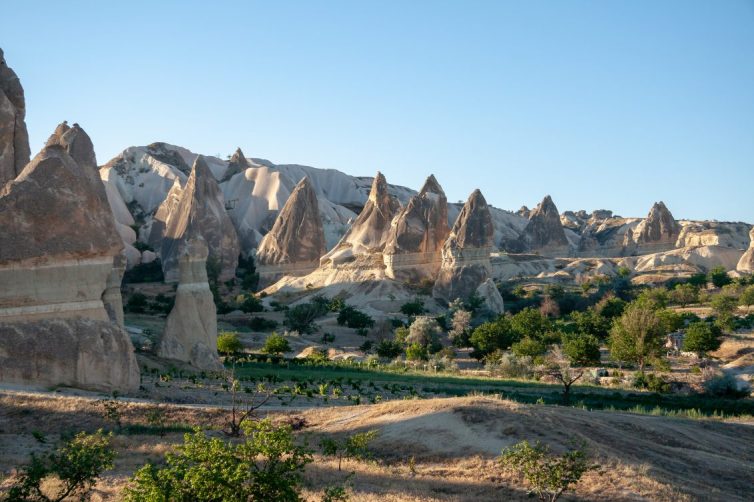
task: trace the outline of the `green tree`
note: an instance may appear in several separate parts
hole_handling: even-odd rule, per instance
[[[454,346],[459,347],[463,347],[468,346],[469,340],[469,335],[472,313],[469,311],[462,309],[458,309],[453,314],[451,322],[451,328],[448,333],[450,339]]]
[[[412,343],[406,347],[406,359],[413,361],[428,360],[428,353],[427,348],[419,343]]]
[[[502,451],[500,459],[503,469],[520,474],[532,487],[534,493],[536,493],[540,501],[547,502],[554,502],[567,490],[579,482],[584,473],[597,467],[590,465],[584,446],[574,448],[559,456],[552,454],[549,447],[537,441],[533,446],[526,440]]]
[[[563,334],[563,351],[574,364],[582,366],[593,365],[598,365],[600,362],[600,355],[599,340],[593,335],[580,333],[576,334]]]
[[[302,500],[299,489],[305,466],[312,461],[311,453],[306,449],[296,445],[290,426],[275,426],[268,418],[258,422],[244,421],[244,441],[240,443],[226,442],[218,438],[208,438],[204,432],[198,431],[184,436],[184,444],[178,447],[178,453],[167,453],[165,465],[160,467],[150,464],[145,465],[136,472],[125,491],[126,502],[211,501],[224,501],[228,500],[293,502]]]
[[[408,316],[415,316],[422,315],[425,311],[424,303],[420,299],[415,299],[415,300],[405,303],[400,307],[400,312]]]
[[[364,460],[371,457],[371,453],[369,450],[369,445],[378,435],[378,430],[371,430],[366,432],[353,434],[341,441],[330,437],[323,438],[320,442],[320,446],[324,455],[335,456],[338,458],[338,471],[341,471],[342,460],[345,458]]]
[[[403,351],[403,346],[400,342],[396,341],[386,340],[382,340],[375,346],[375,351],[379,357],[393,359],[399,356]]]
[[[552,325],[548,318],[537,309],[532,307],[528,307],[510,317],[510,326],[517,334],[520,339],[526,336],[539,339],[542,339],[547,332],[551,330]]]
[[[735,297],[725,294],[719,294],[712,296],[710,303],[717,316],[716,323],[721,329],[728,330],[732,330],[734,326],[734,314],[738,302]]]
[[[710,282],[712,282],[715,287],[720,288],[732,282],[732,280],[724,267],[718,266],[709,271],[708,277]]]
[[[297,305],[288,309],[285,313],[284,323],[290,330],[294,330],[300,333],[311,333],[317,331],[318,328],[314,321],[328,312],[328,308],[316,302],[310,302]]]
[[[409,344],[418,344],[427,349],[428,353],[434,353],[440,350],[442,347],[439,341],[439,335],[443,332],[435,319],[427,317],[417,317],[409,328],[409,333],[406,340]]]
[[[543,355],[547,350],[547,346],[542,342],[530,337],[525,337],[519,341],[511,344],[511,350],[516,356],[521,357],[527,356],[533,358]]]
[[[93,434],[81,432],[71,439],[64,442],[53,452],[40,456],[32,454],[30,463],[22,469],[8,491],[6,501],[11,502],[31,501],[58,502],[70,497],[77,497],[83,500],[94,485],[102,472],[112,468],[115,452],[111,444],[111,434],[106,435],[100,430]],[[56,478],[59,482],[55,490],[43,481]]]
[[[217,342],[217,348],[218,352],[228,355],[238,353],[244,348],[237,333],[233,332],[222,332],[218,335]]]
[[[666,326],[654,305],[647,301],[635,301],[629,305],[623,315],[615,321],[610,334],[609,344],[611,356],[618,361],[637,364],[641,371],[649,360],[660,357],[667,333]]]
[[[751,305],[754,305],[754,285],[748,285],[741,293],[739,299],[739,304],[746,307],[749,312]]]
[[[699,293],[699,288],[689,283],[684,283],[682,284],[677,284],[674,289],[670,293],[670,300],[676,304],[684,307],[690,304],[696,303],[698,301]]]
[[[683,342],[683,350],[696,353],[702,358],[706,352],[713,351],[720,347],[721,343],[720,337],[722,332],[718,326],[701,321],[691,323],[687,328]]]
[[[267,338],[262,349],[263,352],[269,354],[274,354],[276,355],[288,352],[291,350],[289,343],[286,338],[274,332],[267,337]]]
[[[470,338],[470,342],[473,348],[472,356],[478,359],[480,359],[496,350],[506,350],[510,348],[512,344],[519,340],[520,336],[512,329],[510,321],[508,317],[502,316],[494,321],[484,323],[474,329]]]
[[[349,305],[345,305],[340,310],[337,319],[337,323],[340,325],[345,325],[351,328],[357,329],[362,328],[369,328],[373,327],[375,323],[373,318]]]

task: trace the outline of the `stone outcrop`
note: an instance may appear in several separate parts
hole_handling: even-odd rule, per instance
[[[567,256],[569,249],[569,242],[565,234],[558,210],[551,197],[547,195],[539,205],[529,213],[529,221],[520,238],[524,250],[548,256],[556,255]]]
[[[177,213],[177,208],[180,202],[183,190],[180,179],[176,178],[164,201],[160,205],[154,215],[151,222],[147,244],[154,249],[160,249],[167,227],[169,218]]]
[[[497,314],[502,314],[504,311],[504,301],[499,291],[491,278],[488,278],[477,287],[476,291],[476,295],[483,299],[483,307],[490,312]]]
[[[337,245],[319,261],[324,265],[330,263],[334,265],[350,261],[360,255],[369,255],[380,254],[384,249],[388,236],[393,218],[400,209],[400,202],[388,193],[388,188],[385,176],[378,172],[374,179],[368,200],[356,219]]]
[[[488,205],[481,192],[477,189],[469,197],[456,220],[442,249],[442,264],[433,289],[433,296],[448,302],[458,298],[465,300],[475,292],[479,285],[487,280],[490,274],[490,254],[493,244],[494,227]]]
[[[239,146],[230,159],[226,171],[221,179],[221,183],[227,181],[235,175],[243,172],[251,166]]]
[[[752,229],[750,233],[750,243],[749,247],[739,261],[737,265],[736,270],[740,272],[750,273],[754,273],[754,229]]]
[[[41,385],[68,385],[87,388],[127,391],[135,390],[139,383],[139,371],[130,341],[118,325],[119,303],[115,289],[119,283],[116,259],[123,249],[100,179],[92,175],[92,168],[79,165],[61,144],[52,144],[42,150],[15,179],[0,189],[0,320],[3,332],[0,336],[0,354],[10,361],[0,363],[4,368],[0,374],[5,381]]]
[[[2,49],[0,49],[0,187],[17,176],[30,160],[30,151],[27,128],[25,122],[25,101],[24,92],[19,79],[13,70],[7,66]]]
[[[177,282],[179,278],[178,256],[185,240],[190,237],[199,235],[205,240],[209,250],[209,259],[214,260],[219,266],[219,281],[226,281],[234,278],[240,252],[239,241],[234,227],[225,209],[223,196],[203,156],[198,156],[193,165],[192,170],[185,187],[181,190],[180,199],[172,212],[167,218],[165,232],[160,251],[165,282]]]
[[[179,281],[175,299],[175,305],[168,316],[164,332],[155,351],[161,357],[186,362],[200,369],[207,370],[218,370],[222,368],[217,352],[217,326],[216,309],[212,293],[209,287],[206,269],[206,261],[208,257],[208,248],[204,240],[199,235],[182,240],[178,258],[179,272]]]
[[[653,246],[666,246],[673,247],[681,231],[681,226],[676,221],[671,213],[662,201],[655,203],[651,209],[646,219],[638,225],[633,234],[633,243],[627,241],[627,245],[634,244],[639,247],[648,245]]]
[[[447,199],[444,192],[433,175],[430,175],[419,193],[411,198],[405,207],[393,219],[383,255],[387,276],[399,280],[414,281],[435,276],[441,264],[441,250],[449,233]]]
[[[296,186],[277,217],[271,230],[262,239],[256,256],[257,270],[260,275],[260,287],[270,284],[285,275],[306,275],[318,266],[320,257],[325,253],[325,240],[322,222],[319,216],[317,197],[308,177],[304,177]]]

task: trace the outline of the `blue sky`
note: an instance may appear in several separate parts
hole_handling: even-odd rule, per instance
[[[91,135],[101,164],[128,146],[167,141],[201,153],[227,155],[240,145],[247,155],[338,170],[357,175],[371,175],[379,168],[391,182],[418,188],[429,173],[435,174],[451,200],[465,199],[474,188],[481,188],[490,203],[509,210],[533,205],[550,193],[560,210],[609,208],[625,216],[645,216],[654,200],[664,200],[677,218],[754,221],[754,1],[438,1],[266,1],[262,2],[150,1],[109,2],[3,1],[0,46],[25,87],[32,152],[36,152],[59,121],[79,122]]]

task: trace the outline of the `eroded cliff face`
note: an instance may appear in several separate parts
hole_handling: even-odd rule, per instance
[[[260,285],[270,284],[284,275],[304,275],[317,268],[321,256],[325,254],[325,240],[322,222],[319,216],[317,196],[308,178],[303,178],[296,186],[277,217],[271,230],[263,238],[256,255],[257,269],[260,275]]]
[[[368,199],[364,207],[347,232],[336,246],[319,261],[323,265],[329,264],[336,265],[351,261],[360,255],[381,255],[389,235],[392,220],[401,208],[398,200],[389,194],[386,179],[379,171],[374,179]]]
[[[433,290],[433,296],[448,302],[458,298],[466,301],[490,275],[490,254],[493,243],[494,228],[488,205],[480,190],[475,190],[469,197],[459,215],[442,249],[442,263]]]
[[[130,391],[139,387],[139,371],[130,341],[118,324],[122,316],[117,275],[123,245],[119,236],[99,178],[93,175],[91,166],[82,166],[69,154],[66,145],[52,144],[42,150],[15,179],[0,189],[0,287],[0,352],[2,356],[0,378],[4,381],[37,385],[67,385],[85,388]],[[44,343],[37,339],[44,335]]]
[[[434,176],[430,174],[418,195],[413,196],[393,220],[385,246],[383,257],[388,277],[403,280],[412,281],[434,277],[441,264],[441,250],[449,233],[447,199],[444,192]]]
[[[192,236],[200,235],[205,240],[209,250],[209,259],[215,261],[219,267],[219,280],[226,281],[234,278],[240,252],[239,241],[234,227],[226,212],[223,196],[207,164],[202,156],[197,156],[185,187],[181,190],[178,202],[173,211],[166,217],[165,232],[160,252],[163,270],[166,282],[177,282],[179,278],[178,256],[185,240]],[[171,191],[176,189],[175,184]]]
[[[750,242],[749,247],[739,261],[736,268],[737,271],[747,273],[754,273],[754,227],[749,234],[750,238]]]
[[[208,247],[200,235],[190,236],[182,242],[178,259],[179,271],[179,281],[173,308],[168,316],[163,334],[157,346],[156,353],[161,357],[186,362],[202,370],[218,370],[223,369],[217,353],[217,326],[216,309],[212,293],[209,287],[206,269],[206,261],[208,257]]]
[[[237,174],[242,173],[252,165],[248,161],[239,146],[229,160],[227,168],[220,182],[224,182],[230,179]]]
[[[0,49],[0,187],[17,176],[30,160],[30,151],[27,128],[25,122],[25,100],[23,88],[15,72],[7,64],[2,49]]]
[[[529,222],[520,236],[522,251],[533,252],[547,256],[569,256],[569,243],[562,224],[558,210],[551,197],[547,195],[537,207],[529,213]]]

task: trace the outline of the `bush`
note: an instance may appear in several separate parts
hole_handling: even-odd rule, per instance
[[[517,335],[519,339],[526,337],[541,339],[545,334],[551,330],[552,326],[548,318],[537,309],[532,307],[527,307],[520,312],[510,317],[510,325],[512,329]]]
[[[124,284],[135,283],[160,282],[164,282],[164,276],[160,260],[157,259],[149,263],[141,263],[124,272],[123,281]]]
[[[363,328],[370,328],[374,326],[374,319],[368,315],[355,309],[354,307],[345,305],[340,310],[337,320],[339,325],[345,325],[350,328],[358,329]]]
[[[514,354],[500,351],[496,351],[488,355],[485,359],[485,368],[495,374],[509,378],[520,378],[527,379],[533,376],[534,371],[531,357],[526,356],[522,357],[518,357]]]
[[[736,380],[734,376],[729,373],[718,373],[710,376],[704,381],[703,386],[706,394],[710,396],[717,397],[743,398],[749,395],[749,390],[744,387]]]
[[[610,337],[610,352],[614,360],[637,364],[641,371],[650,359],[660,359],[662,352],[668,325],[658,313],[659,309],[652,302],[644,300],[637,300],[627,307],[623,315],[614,322]]]
[[[418,343],[411,343],[406,349],[406,359],[413,361],[428,360],[428,352],[426,347]]]
[[[634,375],[633,383],[632,383],[635,388],[646,389],[653,392],[664,393],[670,392],[671,385],[661,376],[650,373],[639,372]]]
[[[231,332],[222,332],[218,335],[217,342],[217,348],[218,352],[228,355],[240,352],[244,348],[239,338],[237,333]]]
[[[69,497],[78,497],[83,500],[96,482],[102,472],[112,468],[115,452],[111,445],[111,434],[106,435],[100,430],[93,434],[81,432],[58,447],[54,452],[41,456],[32,454],[30,464],[21,470],[7,494],[7,501],[12,502],[33,500],[46,501],[60,501]],[[44,481],[49,478],[55,478],[60,482],[58,490],[54,493],[50,493],[50,487]]]
[[[382,358],[393,359],[399,356],[403,351],[402,345],[399,341],[386,340],[382,340],[377,343],[375,350],[377,355]]]
[[[317,303],[304,303],[288,309],[285,313],[285,319],[284,323],[289,329],[297,331],[301,333],[311,333],[317,330],[317,325],[313,321],[327,313],[327,309]]]
[[[439,336],[442,331],[439,325],[435,319],[427,317],[417,317],[409,328],[409,332],[405,342],[412,344],[418,344],[425,348],[430,353],[434,353],[443,348],[439,342]]]
[[[552,454],[548,446],[541,444],[538,440],[533,446],[526,440],[502,451],[500,462],[505,470],[519,473],[532,487],[532,491],[536,493],[541,501],[555,502],[562,493],[578,482],[585,472],[597,467],[589,464],[584,446],[570,450],[559,456]]]
[[[725,268],[720,266],[714,268],[709,272],[708,277],[709,281],[712,282],[715,287],[720,288],[732,282],[732,280],[729,276]]]
[[[208,438],[204,432],[198,431],[184,436],[184,444],[178,447],[178,453],[168,453],[163,468],[148,463],[137,471],[125,491],[125,500],[129,502],[187,500],[302,501],[299,490],[305,466],[312,461],[311,452],[294,444],[294,438],[290,425],[275,427],[269,419],[257,422],[247,421],[243,423],[245,437],[242,443],[225,442],[217,438]]]
[[[720,327],[701,321],[691,323],[687,328],[683,342],[683,349],[684,351],[697,353],[701,358],[707,351],[713,351],[720,347],[721,343],[720,337],[721,333]]]
[[[506,350],[510,348],[512,344],[518,341],[520,337],[512,328],[508,318],[501,316],[497,320],[484,323],[474,329],[469,341],[473,348],[472,356],[479,359],[497,350]]]
[[[424,314],[425,310],[423,302],[418,299],[412,301],[404,304],[400,307],[400,312],[408,316],[416,316]]]
[[[279,355],[291,351],[289,343],[284,337],[274,332],[268,336],[266,340],[262,349],[263,352],[268,354]]]
[[[331,438],[321,438],[320,445],[323,455],[334,456],[338,457],[338,470],[340,471],[343,458],[347,458],[363,460],[371,457],[371,453],[368,448],[370,443],[377,437],[379,431],[371,430],[366,432],[354,434],[341,441]]]
[[[125,312],[138,313],[143,313],[146,311],[148,304],[147,297],[143,293],[137,292],[133,292],[129,297],[124,308]]]
[[[257,331],[267,331],[275,328],[279,325],[276,321],[259,317],[252,317],[249,320],[248,325],[252,330]]]
[[[242,301],[239,304],[239,308],[242,312],[246,313],[261,312],[265,310],[260,300],[255,295],[251,294],[243,295]]]
[[[527,356],[533,358],[543,355],[548,350],[545,344],[539,341],[529,337],[526,337],[521,340],[511,345],[511,350],[516,356],[521,357]]]
[[[563,337],[563,351],[574,364],[582,366],[593,365],[598,365],[600,362],[600,354],[599,341],[595,336],[586,334],[574,334],[576,335],[565,334]]]

